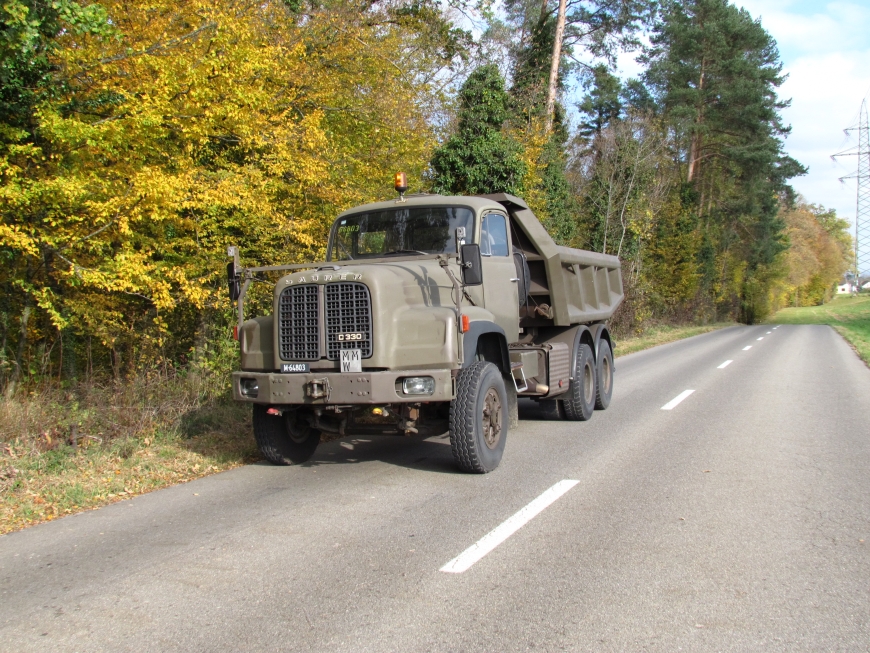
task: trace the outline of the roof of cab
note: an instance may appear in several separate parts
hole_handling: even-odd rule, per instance
[[[478,212],[482,210],[492,209],[501,211],[505,210],[503,205],[491,199],[475,196],[445,196],[434,194],[419,194],[405,197],[404,202],[396,199],[362,205],[351,208],[339,214],[339,218],[358,213],[387,210],[398,208],[406,208],[422,206],[466,206]]]

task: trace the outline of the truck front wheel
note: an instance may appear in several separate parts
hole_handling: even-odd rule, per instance
[[[253,408],[253,426],[255,438],[261,454],[270,462],[277,465],[286,465],[303,463],[310,459],[320,442],[320,432],[303,422],[294,411],[287,411],[282,415],[268,415],[266,406],[255,404]]]
[[[580,342],[576,355],[576,362],[572,380],[568,391],[564,396],[563,402],[566,416],[570,421],[586,421],[592,417],[595,405],[596,395],[596,369],[594,357],[591,347],[587,344]]]
[[[509,426],[508,400],[503,378],[500,371],[494,364],[484,361],[479,361],[460,371],[456,386],[456,398],[450,403],[450,438],[453,457],[460,470],[476,473],[486,473],[495,469],[502,458]]]

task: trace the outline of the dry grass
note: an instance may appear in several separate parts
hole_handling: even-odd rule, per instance
[[[663,344],[691,337],[730,326],[735,326],[735,322],[723,322],[700,326],[656,326],[647,328],[641,336],[617,340],[615,344],[615,356],[622,356]]]
[[[0,402],[0,534],[91,508],[257,460],[257,454],[251,433],[249,407],[237,405],[228,394],[208,385],[216,379],[179,378],[149,382],[141,379],[122,387],[80,387],[74,392],[43,390]]]

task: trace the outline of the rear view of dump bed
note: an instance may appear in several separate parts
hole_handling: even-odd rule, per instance
[[[560,246],[556,244],[523,200],[506,193],[483,196],[503,204],[511,218],[514,245],[526,255],[531,275],[529,294],[530,304],[521,323],[525,325],[540,325],[567,326],[602,321],[610,318],[624,298],[621,276],[621,264],[618,257]]]

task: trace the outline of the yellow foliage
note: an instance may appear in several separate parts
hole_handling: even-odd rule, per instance
[[[108,345],[165,327],[164,314],[186,306],[198,309],[227,303],[221,278],[227,244],[239,244],[247,264],[291,262],[323,256],[326,228],[338,210],[389,194],[392,171],[402,169],[418,179],[435,140],[424,107],[434,106],[432,86],[421,79],[421,71],[436,66],[412,47],[414,35],[375,10],[361,13],[342,3],[328,3],[302,17],[280,3],[155,0],[146,4],[104,0],[104,6],[118,34],[111,38],[70,33],[59,37],[57,94],[37,111],[38,139],[9,146],[0,155],[0,246],[14,253],[15,265],[6,277],[46,313],[56,328],[72,327],[98,336]]]
[[[781,217],[786,224],[786,233],[790,246],[780,257],[779,264],[782,270],[780,281],[771,291],[771,301],[774,308],[790,305],[807,306],[818,305],[831,299],[834,287],[848,269],[852,254],[852,241],[848,233],[849,223],[837,218],[834,212],[800,201],[793,210],[781,211]]]

